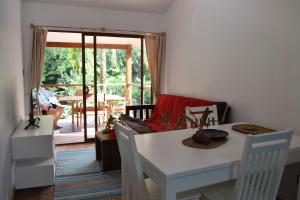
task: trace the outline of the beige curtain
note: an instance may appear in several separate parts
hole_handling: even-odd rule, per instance
[[[30,89],[34,88],[38,89],[39,88],[42,74],[44,65],[44,56],[46,45],[47,37],[47,33],[48,33],[47,29],[43,28],[35,27],[33,33],[33,45],[32,50],[31,69],[31,74],[30,81],[31,79]]]
[[[152,89],[155,96],[158,97],[161,91],[161,87],[162,71],[163,71],[165,66],[166,48],[166,35],[167,34],[163,33],[159,35],[146,35],[145,38],[146,48],[148,60],[151,76]]]

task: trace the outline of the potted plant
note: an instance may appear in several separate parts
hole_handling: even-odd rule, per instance
[[[116,135],[115,133],[113,121],[116,120],[120,121],[120,119],[117,119],[111,115],[110,115],[108,119],[107,120],[107,121],[103,130],[103,134],[108,134],[112,137],[115,137]]]
[[[203,144],[207,144],[209,143],[211,138],[203,131],[203,128],[206,123],[207,118],[209,113],[209,109],[207,108],[206,108],[200,120],[197,119],[191,111],[191,113],[194,117],[195,120],[191,119],[190,117],[186,116],[187,119],[191,122],[192,128],[196,128],[198,129],[194,135],[193,134],[192,138],[195,142]]]

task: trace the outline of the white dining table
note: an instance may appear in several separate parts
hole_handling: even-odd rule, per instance
[[[187,129],[139,135],[135,136],[137,147],[141,160],[143,172],[150,178],[160,187],[163,200],[176,200],[176,193],[234,179],[237,177],[239,166],[243,151],[246,135],[242,133],[232,130],[231,126],[240,123],[235,123],[211,127],[229,132],[228,141],[220,147],[213,149],[201,149],[188,147],[182,144],[182,140],[191,136],[195,133],[196,129]],[[291,143],[287,161],[288,164],[300,162],[300,135],[294,134]]]

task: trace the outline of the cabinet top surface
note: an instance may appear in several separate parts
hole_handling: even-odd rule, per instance
[[[16,130],[12,137],[14,138],[21,137],[41,136],[46,136],[54,134],[53,133],[53,120],[52,116],[46,115],[48,116],[39,116],[40,120],[39,125],[41,127],[31,127],[26,130],[24,128],[28,125],[28,121],[23,121]]]
[[[96,134],[96,137],[102,141],[116,141],[116,137],[110,136],[110,134],[103,134],[103,132],[102,131],[98,131]]]

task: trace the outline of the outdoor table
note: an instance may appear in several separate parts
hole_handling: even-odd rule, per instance
[[[71,102],[72,116],[72,125],[74,128],[74,113],[73,111],[75,107],[74,105],[77,105],[78,107],[78,102],[81,101],[83,101],[83,96],[62,96],[58,98],[60,99],[58,100],[62,101]],[[108,106],[108,111],[109,115],[112,114],[112,110],[114,105],[120,101],[124,101],[126,100],[125,97],[124,97],[117,95],[112,95],[110,94],[105,96],[105,101],[107,102]],[[101,99],[99,98],[98,98],[99,100]]]

